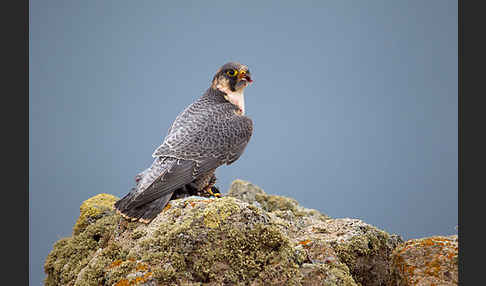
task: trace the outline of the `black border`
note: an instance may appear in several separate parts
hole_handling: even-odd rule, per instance
[[[458,51],[459,57],[458,62],[459,104],[459,143],[459,166],[458,170],[459,182],[458,200],[459,206],[459,226],[458,230],[459,238],[459,285],[480,285],[484,283],[482,278],[483,268],[484,238],[482,234],[485,202],[481,197],[486,188],[482,179],[485,175],[484,162],[486,161],[484,149],[486,145],[485,134],[485,105],[481,103],[485,95],[484,81],[485,59],[484,55],[486,48],[484,41],[484,9],[481,1],[468,1],[458,0],[458,25],[459,40]]]
[[[3,249],[7,252],[4,256],[6,266],[4,278],[8,281],[1,283],[7,285],[29,285],[29,225],[28,154],[28,138],[29,134],[28,127],[28,99],[29,95],[28,82],[29,75],[28,71],[29,55],[29,0],[20,1],[6,1],[2,6],[2,27],[4,31],[2,39],[2,76],[1,85],[3,89],[1,118],[2,126],[2,152],[8,160],[2,160],[2,166],[4,167],[1,193],[3,233],[2,240],[7,240],[3,244]]]

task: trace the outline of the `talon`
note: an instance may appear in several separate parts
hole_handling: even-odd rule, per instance
[[[214,196],[215,195],[212,190],[212,188],[208,188],[207,192],[211,195]]]
[[[212,186],[209,190],[211,191],[209,191],[211,195],[218,198],[222,197],[222,196],[218,188],[214,186]]]

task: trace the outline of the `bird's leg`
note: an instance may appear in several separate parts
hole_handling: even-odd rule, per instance
[[[217,187],[213,185],[214,186],[209,187],[207,190],[207,191],[210,195],[218,198],[222,197],[222,195],[218,188]]]
[[[186,186],[184,186],[174,191],[174,192],[170,200],[173,200],[188,197],[192,195]]]
[[[219,190],[215,185],[215,183],[217,179],[215,176],[214,171],[213,173],[212,171],[211,176],[206,187],[204,188],[206,193],[210,195],[209,196],[217,197],[218,198],[222,196],[221,192]]]
[[[215,178],[214,170],[199,177],[191,183],[186,185],[187,189],[192,191],[189,192],[193,195],[204,197],[221,197],[221,194],[218,188],[214,186],[217,179]]]

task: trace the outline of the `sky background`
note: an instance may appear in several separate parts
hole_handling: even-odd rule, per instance
[[[216,70],[224,63],[234,60],[249,66],[255,83],[245,91],[246,113],[254,122],[254,134],[242,157],[235,164],[217,169],[218,185],[225,193],[235,178],[247,180],[261,187],[268,193],[294,197],[305,207],[317,209],[330,216],[358,218],[390,233],[396,233],[407,239],[436,235],[455,235],[458,216],[458,83],[457,1],[435,0],[383,1],[171,1],[46,0],[30,2],[29,101],[29,173],[30,285],[43,285],[43,264],[55,241],[70,235],[83,201],[99,193],[108,193],[121,197],[131,189],[136,174],[150,165],[152,151],[159,146],[176,116],[207,89]]]

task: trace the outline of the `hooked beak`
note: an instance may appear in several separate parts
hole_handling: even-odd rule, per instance
[[[238,73],[238,79],[241,80],[247,81],[248,83],[252,83],[253,81],[248,73],[245,73],[247,72],[243,70]]]

